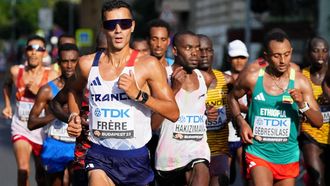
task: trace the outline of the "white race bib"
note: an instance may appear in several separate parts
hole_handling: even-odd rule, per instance
[[[262,142],[272,142],[279,143],[288,142],[288,141],[290,134],[291,118],[276,118],[268,117],[256,116],[254,120],[253,134],[255,138],[255,140]]]
[[[34,102],[22,101],[18,101],[17,104],[18,112],[18,116],[21,121],[27,121],[29,117],[30,112],[34,104]]]
[[[208,121],[207,119],[206,124],[206,126],[208,131],[219,130],[223,128],[227,123],[227,120],[226,111],[225,107],[222,107],[218,109],[218,117],[216,121]]]
[[[179,140],[194,140],[198,141],[202,139],[206,131],[205,120],[206,119],[204,115],[180,115],[180,117],[176,123],[175,124],[173,134],[173,138]]]
[[[68,124],[61,121],[57,119],[53,120],[49,128],[48,133],[51,136],[56,139],[67,142],[74,142],[76,138],[75,137],[71,137],[68,135],[67,130]]]
[[[92,133],[95,137],[102,138],[108,138],[125,139],[134,138],[134,112],[132,107],[130,106],[121,106],[121,108],[93,108],[91,114],[93,115],[92,124]]]

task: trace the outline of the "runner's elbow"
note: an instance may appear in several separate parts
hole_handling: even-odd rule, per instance
[[[171,115],[166,119],[168,119],[172,122],[176,122],[179,118],[180,114],[178,107],[177,107],[173,110],[172,111]]]
[[[33,121],[31,121],[33,120],[29,118],[27,126],[30,131],[37,129]]]
[[[314,122],[314,127],[319,128],[321,128],[323,125],[323,120],[321,120],[319,121],[315,123]]]

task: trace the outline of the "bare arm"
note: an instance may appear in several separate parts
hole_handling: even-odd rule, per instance
[[[126,93],[131,99],[135,99],[139,91],[135,82],[135,78],[140,87],[145,87],[147,84],[150,89],[150,93],[149,98],[145,104],[149,108],[154,112],[158,113],[164,117],[174,122],[178,119],[179,115],[179,110],[177,105],[172,91],[167,82],[165,69],[161,65],[156,58],[148,56],[144,56],[140,63],[136,63],[135,70],[135,75],[131,74],[124,74],[120,76],[118,83],[119,88],[123,89]]]
[[[252,144],[252,142],[253,134],[250,126],[241,114],[242,110],[241,112],[240,105],[238,99],[245,95],[248,91],[253,90],[254,87],[258,76],[258,69],[245,69],[242,73],[237,79],[233,88],[228,96],[228,103],[229,109],[230,109],[233,116],[233,121],[240,129],[240,134],[244,143],[248,143]]]
[[[83,94],[83,90],[87,84],[87,80],[89,72],[91,68],[92,63],[91,63],[94,56],[95,55],[91,55],[87,56],[84,56],[80,58],[78,63],[76,67],[75,78],[70,81],[67,82],[66,85],[69,88],[67,96],[70,115],[68,119],[68,126],[67,130],[69,135],[72,136],[76,137],[80,136],[82,129],[82,120],[80,116],[79,116],[82,98]]]
[[[310,84],[306,77],[304,77],[300,72],[297,76],[295,86],[296,84],[295,89],[289,91],[293,100],[297,102],[299,108],[303,108],[305,106],[303,102],[307,102],[309,105],[310,109],[303,113],[306,117],[310,124],[315,127],[321,127],[323,124],[323,118],[318,105],[314,97],[311,85]]]
[[[53,120],[55,119],[54,115],[52,113],[48,112],[46,112],[44,117],[39,117],[39,116],[43,109],[46,109],[49,101],[51,100],[52,96],[51,90],[48,84],[45,85],[39,89],[36,100],[31,110],[28,121],[28,126],[29,130],[32,130],[40,128],[48,124]]]
[[[51,110],[55,117],[62,121],[63,122],[67,123],[68,121],[69,114],[63,109],[63,105],[66,104],[68,99],[67,100],[68,88],[70,87],[64,86],[58,94],[49,102],[49,106]],[[71,81],[71,80],[72,79],[68,80]]]
[[[18,73],[18,69],[17,66],[14,66],[10,68],[6,74],[4,83],[3,88],[3,93],[4,105],[5,103],[4,108],[2,111],[2,113],[6,119],[8,119],[12,118],[12,109],[10,101],[10,99],[12,91],[12,86],[14,83],[14,76],[16,77]]]

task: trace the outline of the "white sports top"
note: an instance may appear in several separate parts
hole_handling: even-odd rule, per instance
[[[89,96],[89,107],[90,111],[89,116],[90,119],[89,124],[91,140],[92,142],[114,150],[129,150],[143,147],[151,138],[151,130],[150,119],[151,111],[142,104],[130,99],[123,90],[118,88],[118,77],[111,81],[107,81],[103,80],[99,72],[98,62],[101,53],[97,53],[94,60],[93,65],[89,74],[87,87],[90,93]],[[133,51],[130,59],[121,74],[128,73],[130,71],[134,71],[134,62],[138,52]]]
[[[186,91],[182,89],[176,94],[175,98],[180,111],[180,118],[174,123],[166,119],[163,121],[160,134],[160,137],[156,151],[156,170],[168,171],[185,166],[193,160],[201,158],[210,161],[210,150],[207,142],[206,127],[205,122],[207,117],[204,115],[205,109],[205,103],[207,88],[203,76],[199,70],[194,70],[198,77],[199,84],[199,88],[191,92]]]

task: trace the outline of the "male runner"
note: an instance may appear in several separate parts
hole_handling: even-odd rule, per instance
[[[43,165],[48,174],[46,176],[49,185],[63,185],[64,170],[68,168],[73,159],[75,142],[75,138],[69,137],[66,130],[67,124],[60,121],[54,117],[54,116],[48,108],[48,104],[64,86],[67,80],[73,75],[74,75],[75,67],[79,58],[79,52],[77,46],[74,44],[64,44],[59,46],[59,55],[58,62],[61,69],[62,75],[54,80],[49,82],[39,89],[35,103],[30,112],[28,123],[28,129],[33,130],[49,125],[47,131],[48,137],[44,140],[43,149],[41,155]],[[44,117],[39,117],[40,114],[45,109],[47,111]]]
[[[323,117],[323,126],[320,128],[313,127],[308,121],[303,121],[301,129],[300,141],[302,146],[302,150],[304,157],[304,163],[308,174],[307,185],[330,185],[330,176],[329,172],[330,164],[329,158],[330,154],[329,122],[330,104],[327,100],[323,99],[323,93],[321,85],[324,78],[328,69],[329,50],[329,46],[327,42],[324,38],[318,37],[313,37],[308,44],[308,59],[310,63],[309,67],[303,69],[302,73],[309,79],[312,86],[314,96],[318,103],[322,113]]]
[[[42,61],[47,52],[45,47],[46,43],[44,38],[37,36],[31,36],[27,41],[25,51],[27,61],[26,65],[16,65],[10,68],[9,76],[5,80],[3,89],[5,106],[2,113],[6,119],[12,119],[11,129],[13,146],[17,164],[18,171],[17,172],[18,185],[26,185],[29,183],[30,165],[30,160],[31,152],[33,152],[36,170],[36,180],[39,185],[44,184],[44,171],[40,163],[40,155],[42,147],[44,132],[42,128],[31,132],[27,127],[27,122],[30,111],[34,103],[36,95],[40,87],[56,77],[56,73],[43,66]],[[15,111],[13,115],[10,99],[12,87],[14,84],[16,88],[16,102]]]
[[[241,130],[240,134],[243,142],[247,144],[245,150],[246,150],[247,176],[254,185],[295,185],[295,178],[299,173],[299,151],[297,139],[299,120],[299,112],[301,112],[314,127],[321,127],[323,122],[321,113],[313,96],[312,89],[309,82],[301,73],[290,68],[292,50],[290,41],[287,35],[281,32],[272,32],[266,35],[264,45],[264,55],[269,64],[266,68],[243,71],[236,82],[233,91],[228,95],[229,102],[234,118]],[[252,100],[249,108],[247,122],[243,117],[239,108],[238,99],[249,91],[252,91]]]
[[[205,35],[198,35],[200,42],[200,52],[201,60],[199,64],[199,69],[204,71],[208,73],[212,78],[212,82],[207,92],[206,105],[206,114],[208,118],[206,122],[207,132],[207,141],[210,147],[211,152],[210,173],[211,178],[210,183],[211,186],[225,185],[229,185],[229,165],[228,161],[229,157],[228,138],[229,131],[228,130],[228,118],[227,97],[229,85],[233,85],[233,78],[230,76],[212,68],[214,51],[213,50],[213,44],[209,37]]]
[[[151,131],[150,120],[151,110],[159,113],[172,121],[178,120],[179,112],[173,94],[166,81],[165,69],[160,64],[157,59],[147,55],[143,56],[129,47],[129,41],[135,26],[130,6],[126,2],[114,0],[115,1],[107,1],[103,4],[102,11],[103,30],[106,34],[108,47],[106,51],[81,57],[78,66],[76,74],[76,80],[69,85],[71,88],[68,95],[68,100],[70,112],[68,133],[73,136],[79,136],[82,129],[81,124],[81,119],[79,115],[79,107],[82,96],[82,91],[86,85],[89,90],[89,112],[90,110],[89,120],[90,136],[92,144],[86,156],[86,170],[88,171],[89,185],[146,185],[153,180],[153,173],[150,167],[148,150],[145,146],[151,137]]]
[[[212,81],[208,74],[197,69],[200,59],[199,53],[200,45],[198,36],[191,32],[187,31],[177,33],[174,37],[173,53],[175,57],[175,61],[172,67],[173,73],[171,73],[171,85],[177,102],[180,109],[180,117],[178,121],[174,122],[166,119],[162,122],[159,141],[156,151],[156,160],[155,158],[156,169],[159,175],[158,184],[166,186],[177,185],[196,185],[205,186],[209,184],[209,170],[208,166],[210,161],[210,150],[207,143],[206,128],[205,122],[206,118],[204,114],[206,108],[205,104],[207,88]],[[152,125],[157,125],[153,121]]]

